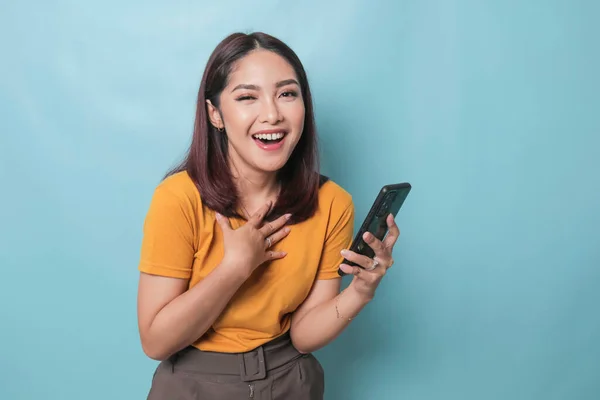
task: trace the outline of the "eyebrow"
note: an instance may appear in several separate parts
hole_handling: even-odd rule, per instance
[[[251,84],[240,84],[233,88],[231,92],[233,92],[240,89],[255,90],[259,90],[259,86]],[[296,84],[294,85],[300,86],[298,82],[294,79],[288,79],[277,82],[275,86],[278,88],[291,84]]]

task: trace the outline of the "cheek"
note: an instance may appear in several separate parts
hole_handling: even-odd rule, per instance
[[[229,131],[235,134],[245,134],[254,121],[257,113],[250,107],[230,103],[225,106],[224,103],[222,110],[226,125]]]
[[[244,126],[249,126],[255,121],[256,117],[256,112],[250,107],[240,107],[236,110],[234,110],[233,117],[239,125]]]
[[[305,109],[303,104],[300,105],[290,110],[290,118],[295,126],[296,127],[298,127],[300,132],[302,132],[304,124],[305,114]]]

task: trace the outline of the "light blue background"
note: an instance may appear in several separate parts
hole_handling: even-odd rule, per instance
[[[0,181],[0,399],[145,399],[155,364],[143,355],[138,341],[136,319],[137,264],[142,223],[153,188],[186,149],[192,128],[196,94],[204,64],[217,42],[232,31],[264,30],[281,38],[297,51],[309,72],[322,142],[324,171],[354,195],[359,224],[381,184],[410,180],[414,189],[397,219],[403,233],[395,251],[396,264],[379,289],[377,297],[337,342],[317,354],[327,370],[327,399],[499,399],[600,399],[600,160],[600,54],[599,2],[590,1],[340,1],[334,2],[230,1],[120,2],[114,1],[2,1],[0,8]]]

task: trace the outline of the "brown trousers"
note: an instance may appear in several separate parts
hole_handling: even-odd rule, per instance
[[[322,400],[324,393],[324,376],[322,366],[312,354],[301,354],[293,346],[287,334],[250,352],[232,354],[201,351],[191,346],[179,352],[159,364],[154,375],[151,388],[147,400],[233,400],[244,399],[267,400]]]

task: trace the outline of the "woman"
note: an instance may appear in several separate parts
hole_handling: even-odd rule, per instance
[[[352,241],[354,212],[351,196],[335,183],[319,175],[317,143],[311,96],[305,71],[296,54],[281,41],[264,33],[232,34],[217,46],[207,64],[199,90],[194,133],[189,153],[182,165],[170,172],[155,190],[145,222],[139,267],[138,318],[142,348],[149,357],[161,361],[155,373],[148,398],[152,400],[199,399],[323,399],[324,387],[323,369],[311,353],[331,342],[373,297],[380,280],[392,263],[392,249],[399,233],[392,216],[388,217],[390,233],[383,243],[368,234],[365,239],[377,254],[373,260],[345,250]],[[344,257],[362,267],[341,265],[342,271],[355,275],[349,287],[340,294],[341,280],[337,271]]]

